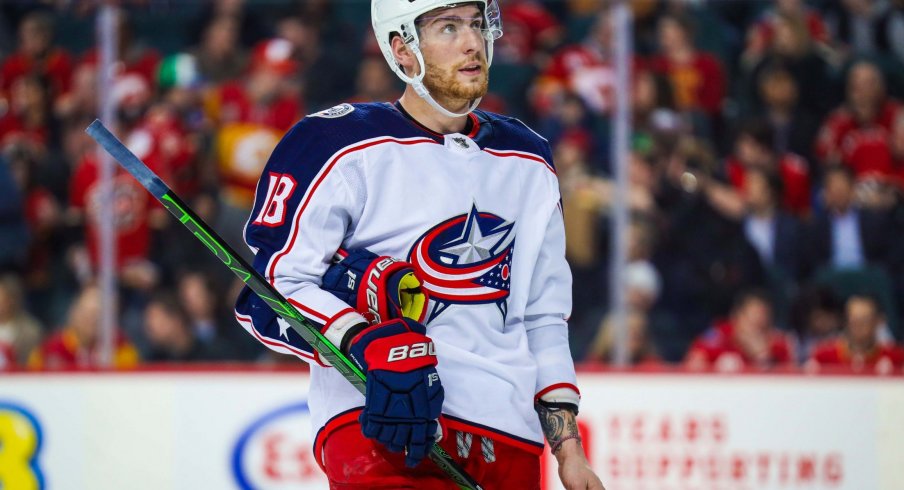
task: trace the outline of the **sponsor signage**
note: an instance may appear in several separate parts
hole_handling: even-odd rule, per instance
[[[306,373],[230,371],[177,372],[10,374],[0,377],[0,488],[21,489],[260,489],[327,490],[327,482],[312,454],[313,433],[307,399],[308,379]],[[899,489],[904,475],[904,385],[900,378],[734,375],[619,374],[581,373],[582,406],[580,428],[589,459],[609,490],[710,490]],[[559,489],[554,457],[544,455],[544,489]]]

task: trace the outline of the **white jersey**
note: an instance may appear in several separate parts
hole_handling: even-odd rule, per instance
[[[575,387],[575,373],[568,346],[566,320],[571,308],[571,277],[565,258],[565,241],[558,184],[547,142],[518,120],[478,111],[470,115],[468,134],[439,135],[422,127],[392,104],[345,104],[304,118],[281,140],[262,174],[245,237],[256,256],[254,266],[309,319],[323,326],[354,313],[349,306],[318,286],[336,250],[365,248],[375,253],[404,259],[412,263],[430,297],[425,325],[436,346],[439,373],[445,390],[443,413],[451,428],[456,426],[539,452],[544,441],[534,403],[536,397],[555,388]],[[365,404],[363,397],[335,370],[320,363],[310,346],[247,290],[236,305],[237,319],[250,333],[275,351],[294,354],[311,363],[310,407],[315,428],[321,428],[350,415]]]

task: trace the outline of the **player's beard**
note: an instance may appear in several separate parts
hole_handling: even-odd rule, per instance
[[[463,62],[447,70],[428,62],[423,82],[435,100],[447,103],[461,101],[471,101],[484,96],[488,89],[488,67],[482,56],[478,59]],[[478,62],[481,67],[481,73],[476,83],[462,83],[457,78],[458,70],[467,65]]]

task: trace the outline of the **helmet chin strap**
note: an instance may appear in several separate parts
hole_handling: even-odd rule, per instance
[[[451,118],[455,118],[465,116],[475,110],[481,101],[482,97],[476,99],[472,101],[466,112],[460,113],[455,113],[450,111],[438,103],[429,92],[423,81],[426,71],[426,65],[420,50],[416,45],[411,47],[421,68],[420,73],[413,78],[409,78],[408,83],[410,83],[417,94],[426,101],[429,105],[442,114]]]
[[[426,101],[429,105],[442,114],[448,117],[453,118],[465,116],[469,114],[476,109],[482,99],[482,97],[473,100],[466,112],[460,113],[454,113],[445,108],[434,99],[422,82],[416,82],[418,83],[412,84],[416,93]]]

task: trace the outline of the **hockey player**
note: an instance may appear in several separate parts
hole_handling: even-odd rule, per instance
[[[580,398],[568,346],[566,321],[571,305],[571,278],[567,264],[558,185],[547,142],[518,120],[475,110],[486,91],[494,41],[502,34],[498,6],[494,0],[450,4],[440,0],[373,0],[372,19],[378,43],[392,70],[409,85],[398,102],[342,105],[306,117],[287,133],[270,157],[259,184],[244,238],[255,254],[254,266],[368,376],[364,398],[247,288],[238,299],[235,316],[250,333],[273,350],[298,356],[311,364],[310,408],[316,435],[314,452],[334,489],[457,488],[434,464],[421,462],[435,439],[486,489],[538,489],[544,435],[558,461],[561,480],[568,489],[603,489],[584,456],[575,420]],[[332,262],[336,250],[347,250],[338,264]]]

